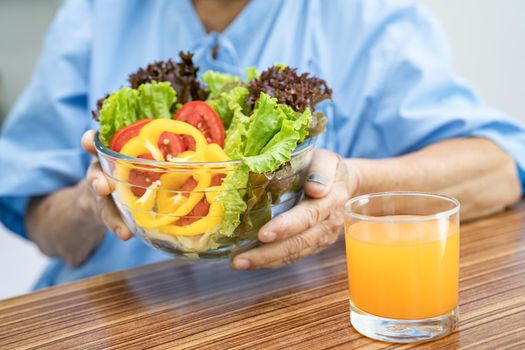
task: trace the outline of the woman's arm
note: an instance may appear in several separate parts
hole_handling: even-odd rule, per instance
[[[345,200],[360,194],[386,191],[409,190],[443,193],[457,197],[462,203],[462,218],[471,219],[497,212],[518,201],[521,196],[521,189],[514,161],[508,154],[492,142],[484,139],[468,138],[442,141],[410,154],[395,158],[379,160],[351,159],[342,160],[334,153],[322,150],[316,152],[305,187],[305,191],[308,197],[294,208],[280,215],[265,225],[259,232],[259,239],[268,244],[236,256],[232,263],[233,268],[248,269],[270,267],[277,267],[294,262],[323,249],[336,240],[342,228],[342,206]]]
[[[60,258],[70,265],[78,266],[86,259],[103,238],[106,229],[94,215],[89,202],[94,201],[94,196],[87,183],[84,179],[78,185],[61,189],[44,197],[36,197],[31,200],[27,210],[26,225],[28,236],[39,248],[46,255]]]
[[[27,209],[26,222],[26,227],[29,237],[39,248],[46,255],[60,258],[70,265],[77,266],[82,264],[99,244],[108,228],[120,238],[124,240],[131,238],[132,234],[123,222],[113,201],[110,196],[111,190],[111,183],[102,172],[99,162],[95,159],[89,168],[85,179],[80,182],[75,186],[61,189],[44,197],[36,197],[31,200]],[[83,148],[90,153],[95,154],[93,142],[94,132],[90,131],[85,134],[82,139]]]
[[[456,197],[461,203],[461,216],[463,220],[473,219],[495,213],[518,201],[521,196],[521,187],[518,178],[516,164],[510,156],[495,144],[487,139],[475,138],[463,138],[443,141],[427,147],[419,151],[395,158],[381,160],[349,159],[345,161],[349,170],[358,172],[359,184],[355,194],[402,190],[424,191],[445,194]]]

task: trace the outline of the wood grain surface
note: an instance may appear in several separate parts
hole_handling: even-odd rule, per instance
[[[137,269],[105,275],[45,290],[0,302],[0,349],[204,349],[389,349],[397,346],[367,339],[353,330],[349,323],[344,245],[341,240],[325,252],[283,269],[240,272],[230,270],[226,263],[196,264],[175,260],[147,266]],[[525,204],[493,217],[462,226],[461,239],[460,304],[460,327],[452,335],[432,343],[403,346],[399,348],[466,349],[525,349]]]

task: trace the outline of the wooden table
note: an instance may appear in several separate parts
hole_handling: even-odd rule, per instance
[[[349,324],[344,246],[340,241],[325,252],[280,270],[239,272],[230,270],[226,264],[193,264],[182,261],[169,261],[127,271],[100,276],[0,302],[0,349],[140,349],[151,347],[158,349],[313,349],[331,348],[350,349],[381,349],[395,347],[390,344],[372,341],[356,333]],[[442,348],[501,349],[511,348],[525,349],[525,204],[491,218],[463,225],[461,239],[460,307],[461,313],[459,330],[447,337],[422,347]]]

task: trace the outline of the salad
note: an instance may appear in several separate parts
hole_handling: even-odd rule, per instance
[[[331,97],[331,90],[323,80],[283,65],[275,65],[260,73],[253,68],[247,69],[245,81],[240,77],[213,71],[206,71],[198,78],[198,67],[194,66],[191,54],[180,52],[180,61],[169,60],[153,63],[129,76],[129,84],[99,100],[93,114],[100,124],[97,142],[124,157],[115,157],[115,162],[104,167],[105,172],[117,182],[114,198],[127,222],[132,222],[141,229],[148,242],[158,247],[175,247],[184,253],[205,252],[226,246],[234,246],[245,240],[256,240],[257,229],[272,217],[271,206],[281,203],[288,190],[300,191],[303,181],[300,177],[306,161],[300,157],[300,148],[313,144],[314,137],[323,132],[326,124],[326,117],[314,108],[318,103]],[[171,171],[170,166],[177,167],[178,171]],[[202,165],[210,165],[205,172]]]

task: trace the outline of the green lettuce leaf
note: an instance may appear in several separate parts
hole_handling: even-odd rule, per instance
[[[255,79],[258,79],[260,76],[260,72],[253,66],[246,68],[245,72],[246,74],[246,79],[248,83]]]
[[[282,104],[278,104],[276,99],[270,97],[262,92],[253,114],[250,118],[250,123],[246,137],[246,143],[243,160],[252,172],[259,173],[274,171],[286,162],[290,161],[293,150],[307,137],[310,123],[312,118],[311,112],[308,107],[303,113],[296,112],[291,108]]]
[[[138,89],[134,89],[127,87],[122,88],[108,96],[103,102],[99,115],[100,131],[101,138],[105,145],[108,145],[114,134],[119,130],[141,119],[152,118],[171,118],[171,114],[170,110],[176,99],[176,92],[168,82],[158,83],[154,82],[142,84]]]
[[[287,138],[295,140],[296,143],[290,151],[290,155],[300,142],[301,143],[304,140],[308,133],[308,129],[311,118],[311,114],[308,108],[304,113],[298,113],[295,115],[296,119],[289,119],[283,122],[283,126],[280,131],[269,141],[261,151],[260,155],[267,153],[272,149],[283,147],[287,141]],[[293,128],[293,131],[289,130]]]
[[[270,172],[276,170],[283,164],[290,161],[292,151],[297,145],[299,138],[299,136],[294,127],[294,122],[286,119],[282,124],[282,128],[272,139],[259,155],[244,157],[244,162],[250,169],[252,171],[256,173]]]
[[[230,126],[226,132],[225,144],[224,149],[226,153],[231,159],[235,160],[239,160],[243,158],[244,154],[245,144],[246,146],[247,129],[250,122],[250,118],[244,114],[240,106],[238,105],[232,105],[233,109],[233,116],[232,121]]]
[[[241,79],[239,77],[228,74],[209,70],[207,71],[201,76],[201,80],[207,85],[207,88],[210,93],[209,99],[213,99],[222,92],[229,90],[234,87],[239,85],[241,83]]]
[[[245,156],[254,156],[259,154],[266,144],[281,128],[283,121],[288,118],[279,107],[276,99],[262,92],[256,105],[252,116],[250,117],[251,121],[247,134],[247,141],[244,153]]]
[[[309,134],[309,129],[313,117],[309,108],[306,108],[304,112],[302,113],[294,111],[290,106],[280,104],[279,107],[283,112],[288,120],[292,120],[296,122],[294,125],[295,130],[299,133],[299,143],[303,142]]]
[[[216,111],[219,115],[224,125],[225,129],[228,129],[231,123],[235,110],[239,109],[244,112],[248,110],[247,106],[245,102],[248,95],[248,91],[246,87],[242,86],[237,86],[228,91],[223,92],[214,98],[207,101]]]
[[[237,169],[226,176],[223,181],[224,190],[219,193],[216,197],[215,200],[223,205],[224,209],[224,217],[219,230],[216,236],[231,236],[240,222],[240,216],[247,208],[247,204],[243,199],[249,176],[249,169],[244,164],[238,169]]]
[[[140,85],[138,89],[138,102],[141,119],[150,118],[162,118],[169,119],[173,116],[170,110],[176,99],[176,95],[175,91],[171,86],[169,82],[163,82],[159,83],[152,81],[153,82]]]
[[[303,141],[307,134],[311,115],[308,109],[295,120],[287,120],[283,121],[281,130],[276,134],[272,138],[261,151],[257,156],[244,157],[244,161],[251,171],[258,173],[269,172],[277,170],[280,166],[290,161],[292,153],[299,143]]]
[[[138,91],[128,87],[124,87],[116,92],[112,93],[109,97],[104,100],[99,114],[100,130],[100,136],[102,141],[107,145],[113,136],[118,130],[135,122],[140,119],[140,114],[138,111]]]

